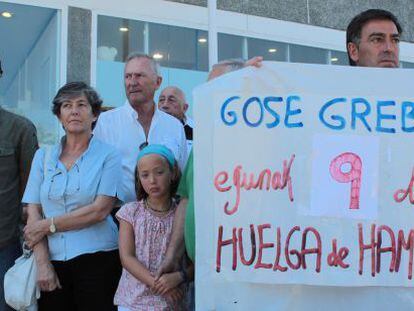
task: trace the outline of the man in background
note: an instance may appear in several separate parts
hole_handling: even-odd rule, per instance
[[[165,112],[158,110],[154,100],[154,94],[161,84],[162,80],[157,62],[151,57],[145,54],[133,53],[126,60],[124,71],[124,80],[127,102],[121,107],[102,113],[93,132],[97,138],[116,147],[122,153],[122,185],[119,192],[119,197],[126,203],[136,201],[134,174],[137,156],[140,150],[149,144],[162,144],[169,148],[173,153],[181,169],[184,168],[188,156],[185,136],[182,124],[175,118]]]
[[[359,14],[352,19],[347,28],[346,39],[347,51],[350,65],[354,66],[392,68],[399,68],[399,47],[400,37],[403,30],[397,18],[391,13],[387,11],[378,9],[370,9]]]
[[[33,124],[25,118],[7,111],[0,107],[0,311],[13,310],[5,304],[4,293],[4,276],[6,272],[14,263],[21,253],[20,234],[19,226],[22,220],[22,212],[21,199],[25,189],[30,170],[31,164],[34,154],[38,147],[36,130]],[[2,75],[1,61],[0,63],[0,78]]]
[[[184,92],[179,88],[175,86],[170,86],[163,89],[159,97],[158,104],[158,108],[163,111],[175,117],[183,124],[184,127],[185,137],[186,135],[188,154],[191,150],[193,139],[193,121],[185,115],[189,106],[186,100]]]

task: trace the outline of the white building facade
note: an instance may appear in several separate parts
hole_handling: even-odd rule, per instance
[[[414,12],[414,4],[410,1],[370,1],[369,6],[358,1],[271,1],[248,0],[228,1],[209,1],[210,11],[206,1],[122,0],[71,0],[56,1],[50,0],[17,0],[13,1],[0,1],[0,42],[0,56],[4,73],[0,83],[0,106],[26,116],[36,124],[42,145],[56,142],[63,132],[51,112],[52,99],[59,87],[68,81],[85,81],[94,86],[103,98],[105,106],[114,107],[122,105],[125,100],[123,81],[123,62],[130,52],[137,51],[149,54],[158,59],[162,66],[163,86],[174,85],[184,90],[191,104],[191,92],[195,86],[205,81],[210,66],[217,61],[232,58],[246,59],[260,54],[266,60],[334,65],[348,65],[345,44],[345,28],[354,15],[368,8],[382,8],[393,12],[402,23],[404,31],[400,54],[401,68],[414,68],[414,32],[411,28],[410,12]]]

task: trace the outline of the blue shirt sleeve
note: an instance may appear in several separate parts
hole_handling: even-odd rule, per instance
[[[43,149],[38,149],[35,154],[32,163],[29,178],[25,190],[22,200],[23,203],[40,204],[40,190],[44,177],[43,171],[44,151]]]
[[[121,164],[121,154],[116,150],[114,149],[110,152],[105,160],[102,170],[102,174],[97,193],[97,195],[104,195],[114,197],[116,197],[119,191],[121,182],[122,171]]]

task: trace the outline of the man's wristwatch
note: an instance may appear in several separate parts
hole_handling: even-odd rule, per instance
[[[56,232],[56,227],[54,223],[54,217],[52,217],[50,218],[51,222],[49,228],[50,233],[53,234]]]

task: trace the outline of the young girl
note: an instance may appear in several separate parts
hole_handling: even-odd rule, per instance
[[[119,237],[119,250],[123,269],[122,276],[114,300],[120,311],[129,310],[183,310],[184,284],[187,275],[182,271],[170,273],[165,275],[163,284],[156,283],[154,275],[161,264],[167,250],[172,230],[174,215],[176,207],[173,197],[177,189],[180,175],[174,156],[169,149],[161,145],[148,145],[138,155],[135,177],[135,185],[138,201],[124,205],[116,215],[120,222]]]

